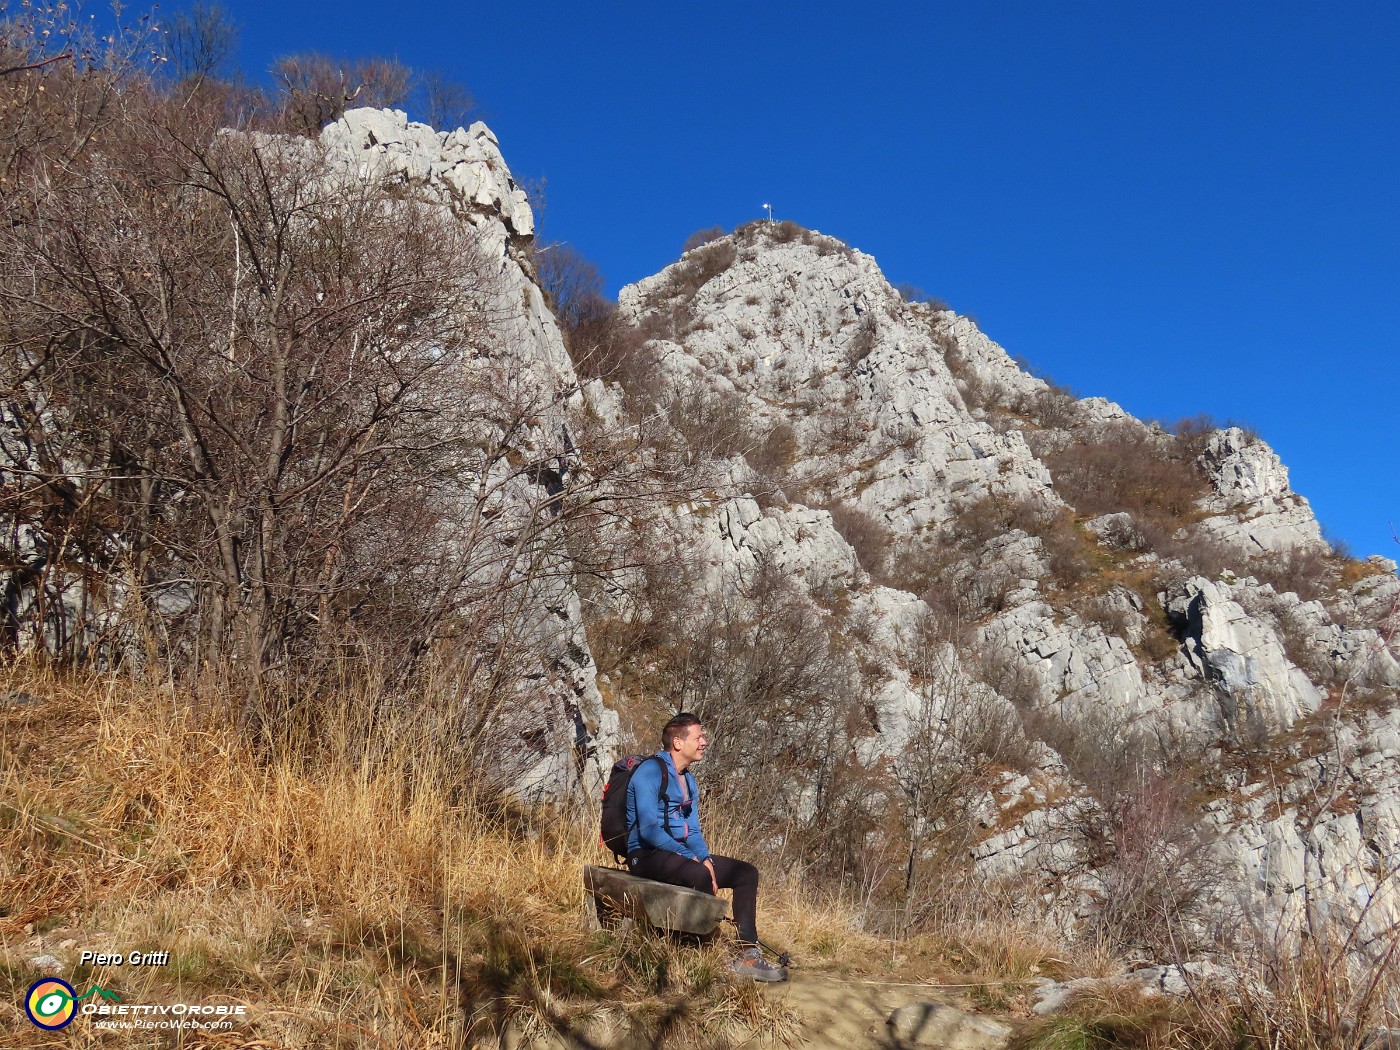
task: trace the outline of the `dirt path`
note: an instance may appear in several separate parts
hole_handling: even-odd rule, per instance
[[[898,1008],[920,1004],[940,1004],[952,1008],[947,1011],[930,1011],[939,1015],[936,1023],[931,1016],[918,1044],[928,1050],[998,1046],[996,1039],[989,1040],[979,1026],[992,1020],[960,1013],[948,991],[929,984],[901,984],[837,977],[796,970],[788,983],[764,986],[765,995],[785,1002],[802,1020],[806,1046],[826,1050],[888,1050],[893,1046],[914,1044],[895,1039],[887,1020]],[[946,1039],[936,1037],[930,1028],[940,1024],[948,1029]],[[907,1027],[897,1034],[908,1036]]]

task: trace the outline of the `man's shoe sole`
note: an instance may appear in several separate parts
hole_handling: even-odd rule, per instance
[[[769,973],[759,972],[746,972],[742,970],[735,969],[733,972],[738,976],[750,978],[752,980],[765,983],[780,983],[788,980],[788,976],[786,972],[773,972]]]

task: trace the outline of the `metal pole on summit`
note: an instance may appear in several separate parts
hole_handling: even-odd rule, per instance
[[[773,222],[772,211],[772,207],[770,203],[765,203],[761,206],[767,210],[768,214],[768,221],[771,226]]]

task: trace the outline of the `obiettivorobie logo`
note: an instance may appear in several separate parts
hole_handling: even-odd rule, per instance
[[[66,1027],[73,1019],[77,1012],[77,1003],[94,995],[111,1002],[120,1002],[120,996],[115,992],[94,985],[79,996],[70,984],[58,978],[47,978],[36,982],[31,986],[26,996],[24,1005],[28,1017],[36,1026],[48,1030],[57,1030]]]

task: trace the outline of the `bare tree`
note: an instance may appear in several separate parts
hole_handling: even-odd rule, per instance
[[[280,57],[274,62],[271,73],[281,95],[283,121],[288,130],[313,137],[326,125],[336,120],[351,106],[397,107],[409,98],[412,75],[411,69],[394,59],[361,59],[345,62],[317,53],[301,53]]]
[[[536,252],[535,259],[539,283],[558,323],[577,372],[585,378],[600,378],[621,383],[630,388],[645,380],[643,374],[650,359],[644,350],[642,334],[623,319],[616,304],[605,296],[603,279],[596,266],[567,243],[547,245]]]
[[[177,81],[218,79],[226,75],[236,53],[239,29],[220,4],[202,2],[176,12],[167,23],[165,48],[169,74]]]
[[[899,792],[901,823],[907,837],[902,898],[907,923],[916,920],[919,903],[937,898],[936,887],[930,887],[928,878],[943,880],[960,872],[965,863],[972,826],[970,808],[986,794],[992,769],[1025,764],[1028,744],[1018,719],[1010,706],[964,669],[961,654],[966,641],[966,626],[956,617],[927,611],[911,625],[906,656],[917,704],[905,714],[904,746],[891,762],[890,772]]]
[[[418,75],[414,92],[421,104],[424,118],[432,127],[442,130],[450,130],[470,124],[476,105],[476,101],[469,89],[463,84],[438,71],[427,71]]]

